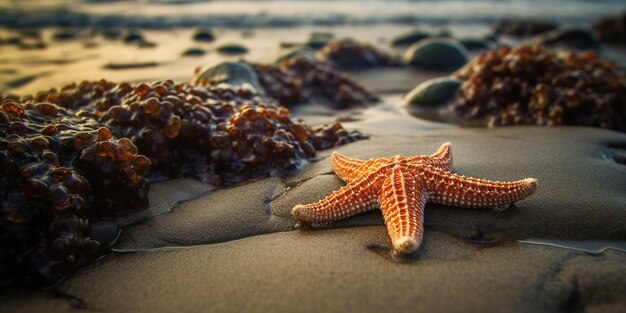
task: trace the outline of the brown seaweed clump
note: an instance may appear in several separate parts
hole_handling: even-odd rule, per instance
[[[593,24],[592,27],[594,34],[603,42],[619,44],[626,45],[626,12],[623,12],[621,15],[610,17],[603,18]]]
[[[595,52],[576,53],[572,52],[559,53],[553,50],[532,46],[524,46],[516,48],[503,48],[481,54],[454,74],[457,78],[464,80],[458,96],[451,105],[454,111],[466,118],[486,118],[490,126],[526,124],[537,125],[582,125],[606,128],[626,132],[626,76],[614,62],[599,58]]]
[[[359,139],[360,135],[350,134],[339,125],[329,126],[313,129],[304,124],[292,120],[288,108],[275,106],[274,100],[259,96],[250,88],[225,84],[203,86],[187,84],[175,84],[171,81],[135,84],[122,83],[118,84],[102,81],[67,86],[60,91],[53,90],[39,96],[59,105],[77,110],[77,115],[94,119],[111,130],[115,136],[130,139],[138,148],[140,152],[150,158],[153,172],[170,178],[183,176],[194,177],[213,184],[230,184],[254,177],[285,174],[295,169],[307,159],[313,157],[318,149],[324,149]]]
[[[0,112],[0,195],[0,285],[46,286],[90,263],[106,250],[102,243],[90,237],[94,220],[113,217],[122,210],[147,208],[149,187],[148,172],[154,177],[193,177],[215,184],[231,184],[250,178],[286,174],[313,157],[318,149],[326,149],[362,138],[361,134],[348,132],[339,124],[313,128],[292,119],[287,108],[276,106],[273,99],[260,97],[252,89],[224,84],[206,86],[175,84],[171,81],[131,84],[102,80],[68,85],[58,90],[54,89],[23,98],[8,96],[0,98],[2,105]]]
[[[499,34],[514,37],[526,37],[540,34],[556,29],[558,25],[550,22],[538,20],[518,20],[514,21],[504,21],[497,24],[493,26],[493,30],[495,34]]]
[[[146,157],[138,154],[137,149],[129,139],[115,139],[109,129],[98,125],[94,121],[78,118],[67,110],[51,103],[38,101],[31,98],[2,97],[0,113],[0,240],[0,287],[11,285],[31,286],[36,285],[48,285],[90,263],[106,248],[97,241],[90,238],[90,220],[112,217],[118,210],[146,208],[148,201],[149,184],[145,175],[151,163]]]
[[[325,103],[329,103],[338,108],[347,108],[374,102],[377,98],[364,88],[357,84],[347,75],[334,69],[330,64],[306,57],[300,56],[284,60],[277,65],[265,65],[251,64],[257,76],[267,95],[275,99],[283,106],[291,106],[295,104],[317,100]]]
[[[400,67],[406,65],[401,59],[395,58],[380,51],[370,45],[358,43],[350,40],[337,40],[330,42],[318,51],[318,57],[323,62],[327,62],[337,69],[346,70],[361,69],[379,67]]]

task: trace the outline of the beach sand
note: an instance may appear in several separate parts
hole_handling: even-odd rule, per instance
[[[330,150],[322,151],[298,172],[286,177],[270,177],[221,188],[188,179],[155,182],[151,189],[149,210],[128,213],[115,221],[123,228],[110,256],[65,280],[51,290],[35,292],[16,291],[0,295],[0,312],[69,312],[78,311],[127,312],[363,312],[419,311],[438,312],[623,312],[626,308],[626,192],[626,134],[585,127],[517,127],[494,129],[466,128],[420,120],[408,115],[401,104],[402,95],[426,79],[449,74],[402,68],[350,72],[354,79],[382,97],[380,105],[338,112],[319,105],[295,107],[292,114],[313,125],[341,120],[345,128],[358,130],[371,138],[336,148],[342,154],[363,159],[394,155],[432,154],[443,142],[452,142],[455,172],[467,176],[506,181],[532,177],[539,180],[539,190],[502,213],[487,209],[464,209],[428,204],[425,210],[425,240],[415,260],[393,260],[390,242],[379,210],[364,213],[318,230],[296,230],[290,211],[295,204],[317,201],[345,184],[332,172],[329,160]],[[148,81],[168,79],[190,81],[195,67],[226,60],[244,59],[255,62],[269,62],[281,54],[280,42],[303,42],[312,31],[331,31],[339,38],[347,36],[375,44],[392,53],[402,53],[386,46],[390,37],[411,30],[409,26],[307,27],[255,29],[251,32],[216,28],[217,42],[196,44],[191,38],[193,29],[151,30],[141,32],[157,47],[143,48],[95,37],[51,44],[45,52],[3,46],[0,65],[2,92],[27,94],[81,80]],[[251,49],[245,56],[225,56],[214,51],[221,43],[237,42]],[[462,35],[485,35],[487,27],[451,27]],[[117,70],[107,69],[106,64],[126,64],[152,62],[153,66]],[[188,47],[200,47],[208,51],[203,57],[180,57]],[[617,58],[619,49],[608,48],[606,54]],[[45,29],[43,38],[49,38],[55,29]],[[92,48],[85,48],[85,42],[95,42]]]

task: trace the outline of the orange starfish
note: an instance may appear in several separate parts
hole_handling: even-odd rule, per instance
[[[381,158],[365,160],[352,159],[333,151],[331,160],[333,169],[338,176],[348,184],[320,201],[306,205],[296,205],[292,210],[292,214],[301,224],[324,223],[343,219],[359,213],[380,207],[392,242],[394,252],[401,254],[411,254],[417,250],[423,240],[423,210],[427,201],[445,205],[469,208],[491,208],[502,210],[512,203],[521,200],[534,192],[537,186],[537,180],[532,178],[511,182],[498,182],[472,178],[451,173],[452,159],[450,143],[444,143],[437,152],[429,156],[422,155],[407,157],[398,155],[390,158]]]

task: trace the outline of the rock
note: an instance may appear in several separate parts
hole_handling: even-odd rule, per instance
[[[58,41],[67,41],[77,39],[79,36],[79,31],[78,31],[74,29],[65,28],[55,31],[52,35],[52,39]]]
[[[192,84],[215,84],[224,82],[235,85],[240,85],[247,84],[254,88],[259,93],[264,93],[264,91],[253,68],[246,63],[240,62],[223,62],[216,65],[208,65],[204,67],[196,69],[196,73],[192,79]]]
[[[211,42],[215,40],[215,36],[213,32],[209,29],[204,28],[200,28],[195,31],[192,38],[196,41],[205,42]]]
[[[420,84],[407,94],[404,97],[404,102],[408,105],[413,105],[429,107],[438,107],[446,104],[449,100],[453,98],[456,92],[461,85],[463,81],[450,77],[444,77],[440,78],[437,78],[426,81]]]
[[[108,247],[114,244],[118,237],[119,233],[119,226],[115,222],[102,220],[103,221],[97,221],[90,224],[90,228],[91,238],[97,241],[103,245]]]
[[[491,49],[491,43],[486,40],[481,39],[477,38],[462,38],[458,41],[468,50],[487,50]]]
[[[294,58],[303,57],[309,60],[314,61],[316,60],[316,51],[313,49],[309,47],[296,47],[283,54],[278,57],[275,61],[276,64],[282,63],[283,61]]]
[[[589,50],[600,50],[600,44],[590,30],[579,28],[570,28],[568,29],[558,29],[537,37],[532,40],[536,43],[545,46],[570,49]]]
[[[394,46],[408,46],[420,41],[420,40],[431,37],[430,33],[418,30],[416,30],[409,33],[404,34],[396,37],[391,40],[391,45]]]
[[[248,50],[247,48],[239,44],[225,44],[220,46],[216,49],[218,53],[230,55],[234,55],[245,54],[249,51]]]
[[[309,40],[304,44],[307,46],[314,49],[319,49],[323,47],[329,42],[334,39],[334,34],[325,32],[315,32],[311,34]]]
[[[118,63],[108,63],[103,66],[104,69],[117,70],[125,70],[130,69],[145,68],[154,67],[158,66],[158,63],[153,61],[149,61],[145,62],[140,62]]]
[[[416,30],[394,37],[391,41],[391,46],[409,46],[424,39],[431,38],[445,38],[452,37],[452,33],[447,29],[443,29],[435,33],[425,32],[427,31]]]
[[[144,37],[139,31],[135,30],[127,30],[121,34],[121,38],[124,43],[131,44],[139,44],[146,41]]]
[[[368,44],[362,43],[349,39],[333,40],[325,45],[324,47],[318,50],[317,56],[320,61],[329,63],[335,68],[342,70],[354,70],[381,67],[400,67],[406,65],[398,57],[390,55]]]
[[[193,47],[194,48],[189,48],[185,50],[182,54],[184,56],[201,56],[206,54],[206,52],[205,50],[201,48]]]
[[[605,42],[626,45],[626,11],[621,14],[621,15],[606,17],[599,20],[593,23],[592,28],[594,33],[601,41]]]
[[[425,39],[410,46],[407,50],[405,57],[406,62],[417,67],[435,70],[445,70],[456,69],[468,62],[469,58],[467,49],[457,41],[452,39],[437,38],[435,39]]]

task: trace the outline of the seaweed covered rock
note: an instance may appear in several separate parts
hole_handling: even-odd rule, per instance
[[[456,69],[464,65],[469,59],[469,55],[467,49],[457,41],[452,39],[435,38],[433,39],[425,39],[414,44],[407,49],[405,56],[405,61],[414,66],[426,69],[437,70],[443,70]]]
[[[338,108],[345,108],[370,103],[378,99],[355,82],[347,75],[334,69],[331,65],[311,59],[305,56],[297,56],[286,59],[277,65],[252,65],[267,95],[275,99],[283,106],[290,106],[315,100],[330,104]]]
[[[595,35],[603,42],[626,45],[626,12],[624,12],[620,15],[608,17],[603,18],[597,21],[592,25],[592,29]]]
[[[485,119],[489,126],[524,124],[539,125],[582,125],[606,128],[626,132],[626,75],[614,62],[599,58],[595,52],[560,52],[536,46],[523,46],[516,48],[503,48],[481,54],[463,68],[456,72],[454,76],[465,81],[456,98],[452,103],[452,109],[462,117]]]
[[[444,28],[439,30],[436,32],[429,32],[417,29],[397,36],[391,39],[391,45],[395,47],[403,47],[409,46],[420,41],[424,39],[431,38],[449,38],[453,36],[450,30]]]
[[[495,34],[501,35],[505,35],[513,37],[524,37],[536,35],[551,31],[557,28],[559,26],[556,24],[551,22],[538,20],[509,20],[507,21],[503,21],[498,23],[493,26],[493,30]]]
[[[557,29],[544,34],[537,37],[533,40],[535,44],[550,47],[584,50],[600,50],[600,45],[591,31],[581,28],[569,28],[567,29]]]
[[[396,58],[382,52],[370,45],[360,43],[350,40],[335,40],[328,43],[318,51],[319,58],[322,62],[326,62],[338,69],[343,70],[360,69],[378,67],[395,67],[405,65],[402,61]]]
[[[79,116],[91,118],[108,127],[117,137],[130,139],[142,153],[150,159],[153,172],[170,178],[183,176],[192,177],[214,184],[231,184],[253,177],[284,174],[295,169],[305,160],[315,155],[315,149],[324,148],[319,143],[324,141],[329,135],[292,120],[287,109],[276,106],[274,100],[260,95],[248,84],[234,85],[223,83],[201,85],[191,84],[175,84],[171,81],[133,84],[125,83],[115,84],[110,82],[98,83],[88,82],[75,86],[68,86],[59,92],[54,90],[45,95],[49,99],[81,99],[80,104],[61,100],[57,104],[74,108]],[[337,130],[341,136],[333,143],[340,144],[359,138]]]
[[[31,98],[3,97],[0,113],[0,228],[0,285],[4,287],[10,285],[32,286],[37,285],[48,285],[92,262],[107,247],[101,247],[99,242],[90,238],[90,219],[111,218],[118,210],[146,208],[148,202],[148,181],[146,176],[150,163],[147,158],[138,154],[135,146],[127,139],[115,139],[108,128],[100,126],[92,120],[79,118],[67,110],[49,102]]]
[[[227,55],[240,55],[248,53],[249,49],[244,46],[239,44],[233,43],[229,44],[224,44],[216,48],[216,52]]]

